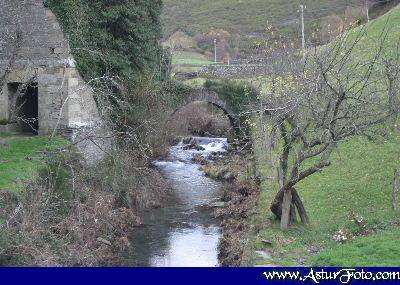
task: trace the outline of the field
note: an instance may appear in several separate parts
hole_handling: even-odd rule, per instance
[[[173,62],[171,62],[175,65],[183,65],[202,66],[214,63],[210,61],[205,57],[205,56],[199,53],[186,51],[175,51],[173,55]]]
[[[172,60],[173,68],[173,72],[195,72],[199,70],[202,66],[213,64],[213,62],[208,60],[205,56],[199,53],[191,51],[174,51]]]
[[[251,264],[256,264],[342,266],[366,265],[371,266],[400,266],[399,228],[400,224],[400,214],[392,210],[392,183],[395,169],[400,168],[400,129],[398,123],[389,125],[390,134],[385,141],[372,141],[365,138],[355,138],[340,144],[332,156],[332,165],[321,172],[305,179],[296,186],[307,208],[311,221],[308,227],[298,224],[287,231],[281,231],[278,224],[268,209],[279,187],[266,182],[271,170],[266,165],[268,153],[262,146],[262,132],[259,125],[255,130],[255,151],[258,169],[263,181],[261,199],[253,221],[253,231],[249,248]],[[394,43],[398,41],[400,34],[400,6],[391,13],[374,21],[368,26],[365,34],[362,38],[358,49],[355,50],[352,60],[356,62],[361,56],[366,57],[372,56],[384,28],[390,28],[385,45],[385,52],[390,54]],[[266,251],[272,256],[269,260],[260,256],[259,251]],[[334,238],[338,233],[346,238],[341,242]],[[378,71],[372,75],[377,78],[381,73]],[[271,241],[273,246],[267,246],[265,241]],[[348,40],[352,41],[352,33]],[[362,220],[361,225],[356,221]]]

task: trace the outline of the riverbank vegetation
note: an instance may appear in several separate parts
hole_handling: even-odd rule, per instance
[[[249,252],[246,248],[246,244],[249,238],[251,226],[250,219],[254,213],[260,194],[259,180],[257,178],[254,159],[250,145],[245,146],[241,143],[231,143],[227,153],[221,158],[210,161],[205,160],[197,161],[202,163],[202,169],[206,176],[223,183],[222,189],[223,191],[223,207],[216,210],[215,215],[220,221],[222,236],[219,242],[219,252],[218,256],[221,266],[240,266],[249,261]]]
[[[264,180],[261,186],[262,191],[258,207],[258,212],[253,221],[254,228],[253,237],[251,244],[252,252],[265,250],[273,255],[273,260],[265,260],[253,254],[253,262],[261,264],[266,262],[280,265],[313,264],[313,258],[326,248],[335,257],[336,263],[338,253],[343,252],[343,247],[348,248],[352,247],[353,242],[365,235],[369,236],[377,234],[380,238],[370,239],[370,241],[376,240],[391,239],[392,235],[384,235],[383,232],[398,228],[399,218],[391,206],[392,182],[394,171],[398,166],[400,155],[398,146],[399,139],[377,144],[364,139],[354,139],[339,146],[332,156],[332,165],[322,172],[301,182],[297,188],[304,201],[310,217],[310,224],[306,226],[299,224],[294,224],[288,231],[281,231],[279,222],[268,212],[277,190]],[[267,155],[261,147],[258,140],[256,153],[260,175],[264,179],[270,174],[270,170],[265,166]],[[342,265],[355,266],[362,262],[361,256],[353,256],[346,264],[347,256],[340,254],[344,260],[334,265]],[[374,256],[375,260],[367,265],[384,265],[385,255],[383,251]],[[315,263],[322,266],[327,265],[332,265],[328,255],[323,253],[324,258],[316,258]],[[398,248],[389,243],[387,250],[397,252]],[[263,240],[271,241],[272,246],[263,245]],[[398,264],[395,258],[392,265]],[[362,220],[362,224],[358,224],[357,220]]]
[[[141,224],[141,219],[137,214],[139,210],[160,206],[163,195],[168,187],[156,171],[149,169],[137,170],[137,161],[127,151],[122,157],[120,152],[106,159],[95,167],[89,168],[82,163],[82,158],[70,143],[65,142],[59,149],[48,149],[40,155],[40,162],[35,170],[29,169],[30,173],[36,176],[25,182],[18,192],[3,189],[0,193],[0,264],[4,266],[17,265],[56,266],[79,266],[120,265],[123,258],[122,253],[129,245],[128,234]]]

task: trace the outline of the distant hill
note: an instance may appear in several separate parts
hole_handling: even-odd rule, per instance
[[[288,0],[286,1],[278,0],[173,0],[164,0],[164,15],[163,17],[165,37],[168,37],[177,30],[181,30],[194,37],[197,33],[206,33],[212,28],[223,29],[231,33],[237,33],[241,35],[255,35],[262,34],[266,27],[271,24],[281,29],[294,33],[300,33],[300,4],[302,3],[306,6],[305,13],[306,28],[309,32],[321,18],[334,14],[344,15],[346,8],[351,7],[359,8],[361,14],[366,17],[364,0]],[[391,2],[400,2],[398,1],[374,0],[367,0],[370,6],[382,5]]]

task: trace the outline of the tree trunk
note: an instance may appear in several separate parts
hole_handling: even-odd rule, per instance
[[[275,216],[280,219],[282,214],[282,208],[283,196],[284,192],[282,188],[276,195],[273,202],[272,203],[270,209]]]
[[[296,221],[296,208],[301,220],[304,224],[309,224],[309,218],[307,214],[306,210],[300,197],[295,189],[296,188],[291,188],[291,199],[290,197],[291,205],[289,211],[290,212],[289,217],[289,223]],[[281,220],[281,226],[285,226],[288,222],[286,220],[282,221],[283,213],[284,196],[285,192],[282,188],[277,194],[274,199],[273,203],[272,203],[270,208],[272,212],[277,216],[277,218]]]

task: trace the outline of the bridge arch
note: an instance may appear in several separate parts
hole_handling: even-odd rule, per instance
[[[192,91],[185,96],[183,101],[178,108],[177,107],[171,115],[172,116],[182,108],[192,103],[197,102],[204,102],[209,103],[217,107],[223,111],[228,117],[233,127],[236,125],[236,117],[234,113],[231,109],[226,101],[222,100],[219,96],[215,91],[210,90],[204,89],[197,89]]]
[[[173,112],[170,117],[172,119],[174,115],[183,107],[195,102],[204,102],[212,104],[223,111],[228,118],[235,134],[235,136],[242,137],[246,136],[247,127],[243,125],[243,120],[247,115],[243,114],[246,110],[253,107],[257,99],[257,91],[254,89],[247,93],[245,89],[233,88],[231,93],[229,93],[225,90],[220,93],[212,89],[202,87],[204,88],[195,89],[183,94],[180,101]]]

